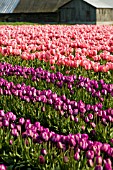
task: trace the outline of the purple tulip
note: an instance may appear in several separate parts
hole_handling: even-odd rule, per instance
[[[92,150],[88,150],[86,153],[87,160],[88,159],[93,159],[94,157],[94,151]]]
[[[88,144],[86,140],[82,139],[84,140],[80,140],[79,144],[79,148],[83,150],[86,150],[88,148]]]
[[[45,163],[45,159],[43,155],[40,155],[39,158],[39,162],[40,164],[44,164]]]
[[[113,144],[113,138],[109,140],[111,141],[110,142]]]
[[[41,154],[43,155],[47,155],[47,153],[46,149],[41,149]]]
[[[16,120],[16,115],[13,114],[12,119],[11,117],[12,121],[14,121]]]
[[[41,135],[42,139],[46,141],[50,140],[49,139],[49,137],[47,133],[46,132],[42,132]]]
[[[102,118],[101,123],[102,121],[103,125],[107,125],[107,122],[105,118]]]
[[[96,135],[96,131],[95,130],[91,130],[90,132],[93,136]]]
[[[96,166],[94,170],[103,170],[103,167],[100,165],[96,165]]]
[[[66,156],[63,157],[63,162],[66,163],[69,161],[68,157]]]
[[[58,141],[57,146],[59,149],[63,149],[63,145],[60,141],[59,143]]]
[[[76,122],[74,123],[78,123],[79,121],[78,117],[75,117],[74,121]]]
[[[3,120],[3,126],[4,126],[8,127],[9,125],[9,121],[7,120]]]
[[[33,138],[34,136],[34,135],[33,131],[29,128],[26,130],[27,136],[28,136]]]
[[[84,131],[85,131],[85,127],[84,125],[80,128]]]
[[[110,159],[109,158],[105,160],[104,161],[104,170],[109,170],[107,169],[112,170],[112,163]]]
[[[45,112],[46,108],[45,110],[45,107],[43,107],[41,108],[42,112]]]
[[[0,123],[0,129],[3,125],[2,121],[1,120]]]
[[[93,118],[93,114],[89,113],[91,114],[88,114],[89,121],[90,120],[94,119]]]
[[[20,132],[21,132],[21,126],[20,125],[16,125],[17,130]]]
[[[78,161],[80,158],[80,156],[78,152],[77,151],[74,155],[74,159]]]
[[[105,83],[103,79],[99,80],[99,83],[102,85]]]
[[[38,128],[40,128],[40,122],[35,122],[34,125],[35,126]]]
[[[101,92],[103,95],[107,95],[107,90],[103,89],[102,88]]]
[[[22,125],[25,123],[25,119],[23,118],[19,118],[19,124]]]
[[[80,148],[76,147],[74,149],[75,154],[76,152],[80,153],[81,149],[80,151]]]
[[[102,165],[102,157],[100,156],[96,156],[96,164],[101,165]]]
[[[111,165],[107,163],[105,163],[104,166],[104,170],[113,170]]]
[[[88,117],[85,117],[84,121],[87,123],[90,121]]]
[[[16,125],[15,123],[11,123],[10,125],[11,129],[13,129],[17,126]]]
[[[70,121],[74,121],[74,116],[72,115],[70,115]]]
[[[4,164],[0,164],[0,170],[6,170],[7,169],[5,165]]]
[[[19,132],[18,134],[17,129],[12,129],[11,132],[12,135],[18,137],[19,136]]]
[[[87,163],[89,167],[93,167],[94,165],[94,163],[92,159],[88,159],[87,162]]]
[[[4,117],[5,115],[4,110],[0,110],[0,117]]]
[[[70,139],[69,143],[70,145],[75,147],[76,143],[74,139],[72,139],[74,138]]]
[[[74,115],[78,115],[79,112],[78,109],[74,109],[73,112]]]
[[[81,136],[82,140],[83,140],[87,141],[89,137],[88,134],[84,133],[86,134],[82,134]]]
[[[90,124],[92,128],[96,128],[96,124],[94,122],[90,122]]]
[[[104,98],[100,97],[99,98],[100,102],[103,102],[104,100]]]
[[[10,140],[9,143],[11,146],[13,144],[13,140]]]

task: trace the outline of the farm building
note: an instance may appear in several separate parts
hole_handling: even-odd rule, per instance
[[[113,0],[0,0],[0,21],[18,21],[42,23],[64,24],[113,24]]]

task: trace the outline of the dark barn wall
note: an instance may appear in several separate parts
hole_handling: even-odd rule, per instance
[[[102,21],[100,22],[106,21],[110,22],[108,21],[112,22],[111,21],[113,22],[113,9],[98,9],[96,10],[97,22],[100,21],[98,22]]]
[[[87,3],[82,1],[83,0],[74,0],[70,2],[65,5],[59,9],[59,14],[60,22],[63,23],[63,22],[66,23],[90,23],[90,22],[94,24],[96,23],[96,8],[92,6]]]
[[[3,22],[25,22],[40,23],[58,23],[59,19],[58,17],[59,17],[58,13],[56,12],[52,13],[16,13],[4,14],[0,14],[0,21]]]
[[[98,9],[97,7],[97,9],[91,5],[87,3],[82,0],[71,0],[73,1],[69,2],[61,7],[59,8],[57,12],[35,13],[19,13],[1,14],[0,12],[0,21],[3,22],[3,21],[8,22],[28,22],[44,24],[113,24],[113,9]]]

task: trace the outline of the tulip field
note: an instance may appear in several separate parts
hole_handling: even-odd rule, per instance
[[[79,25],[70,25],[72,26],[62,25],[0,25],[0,170],[23,170],[21,169],[31,170],[113,170],[113,26]]]

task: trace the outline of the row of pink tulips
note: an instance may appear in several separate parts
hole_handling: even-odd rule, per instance
[[[84,67],[87,70],[93,70],[96,72],[100,71],[101,72],[106,72],[113,69],[113,27],[103,26],[88,26],[84,25],[80,26],[81,25],[71,26],[53,26],[48,25],[44,26],[0,26],[1,31],[0,36],[0,52],[3,56],[7,56],[11,55],[16,56],[20,55],[22,59],[28,60],[32,60],[36,58],[40,60],[44,60],[46,62],[50,61],[50,64],[64,65],[76,68],[80,66]],[[106,64],[101,65],[99,60],[105,60]],[[93,61],[87,58],[88,57],[93,59]]]

